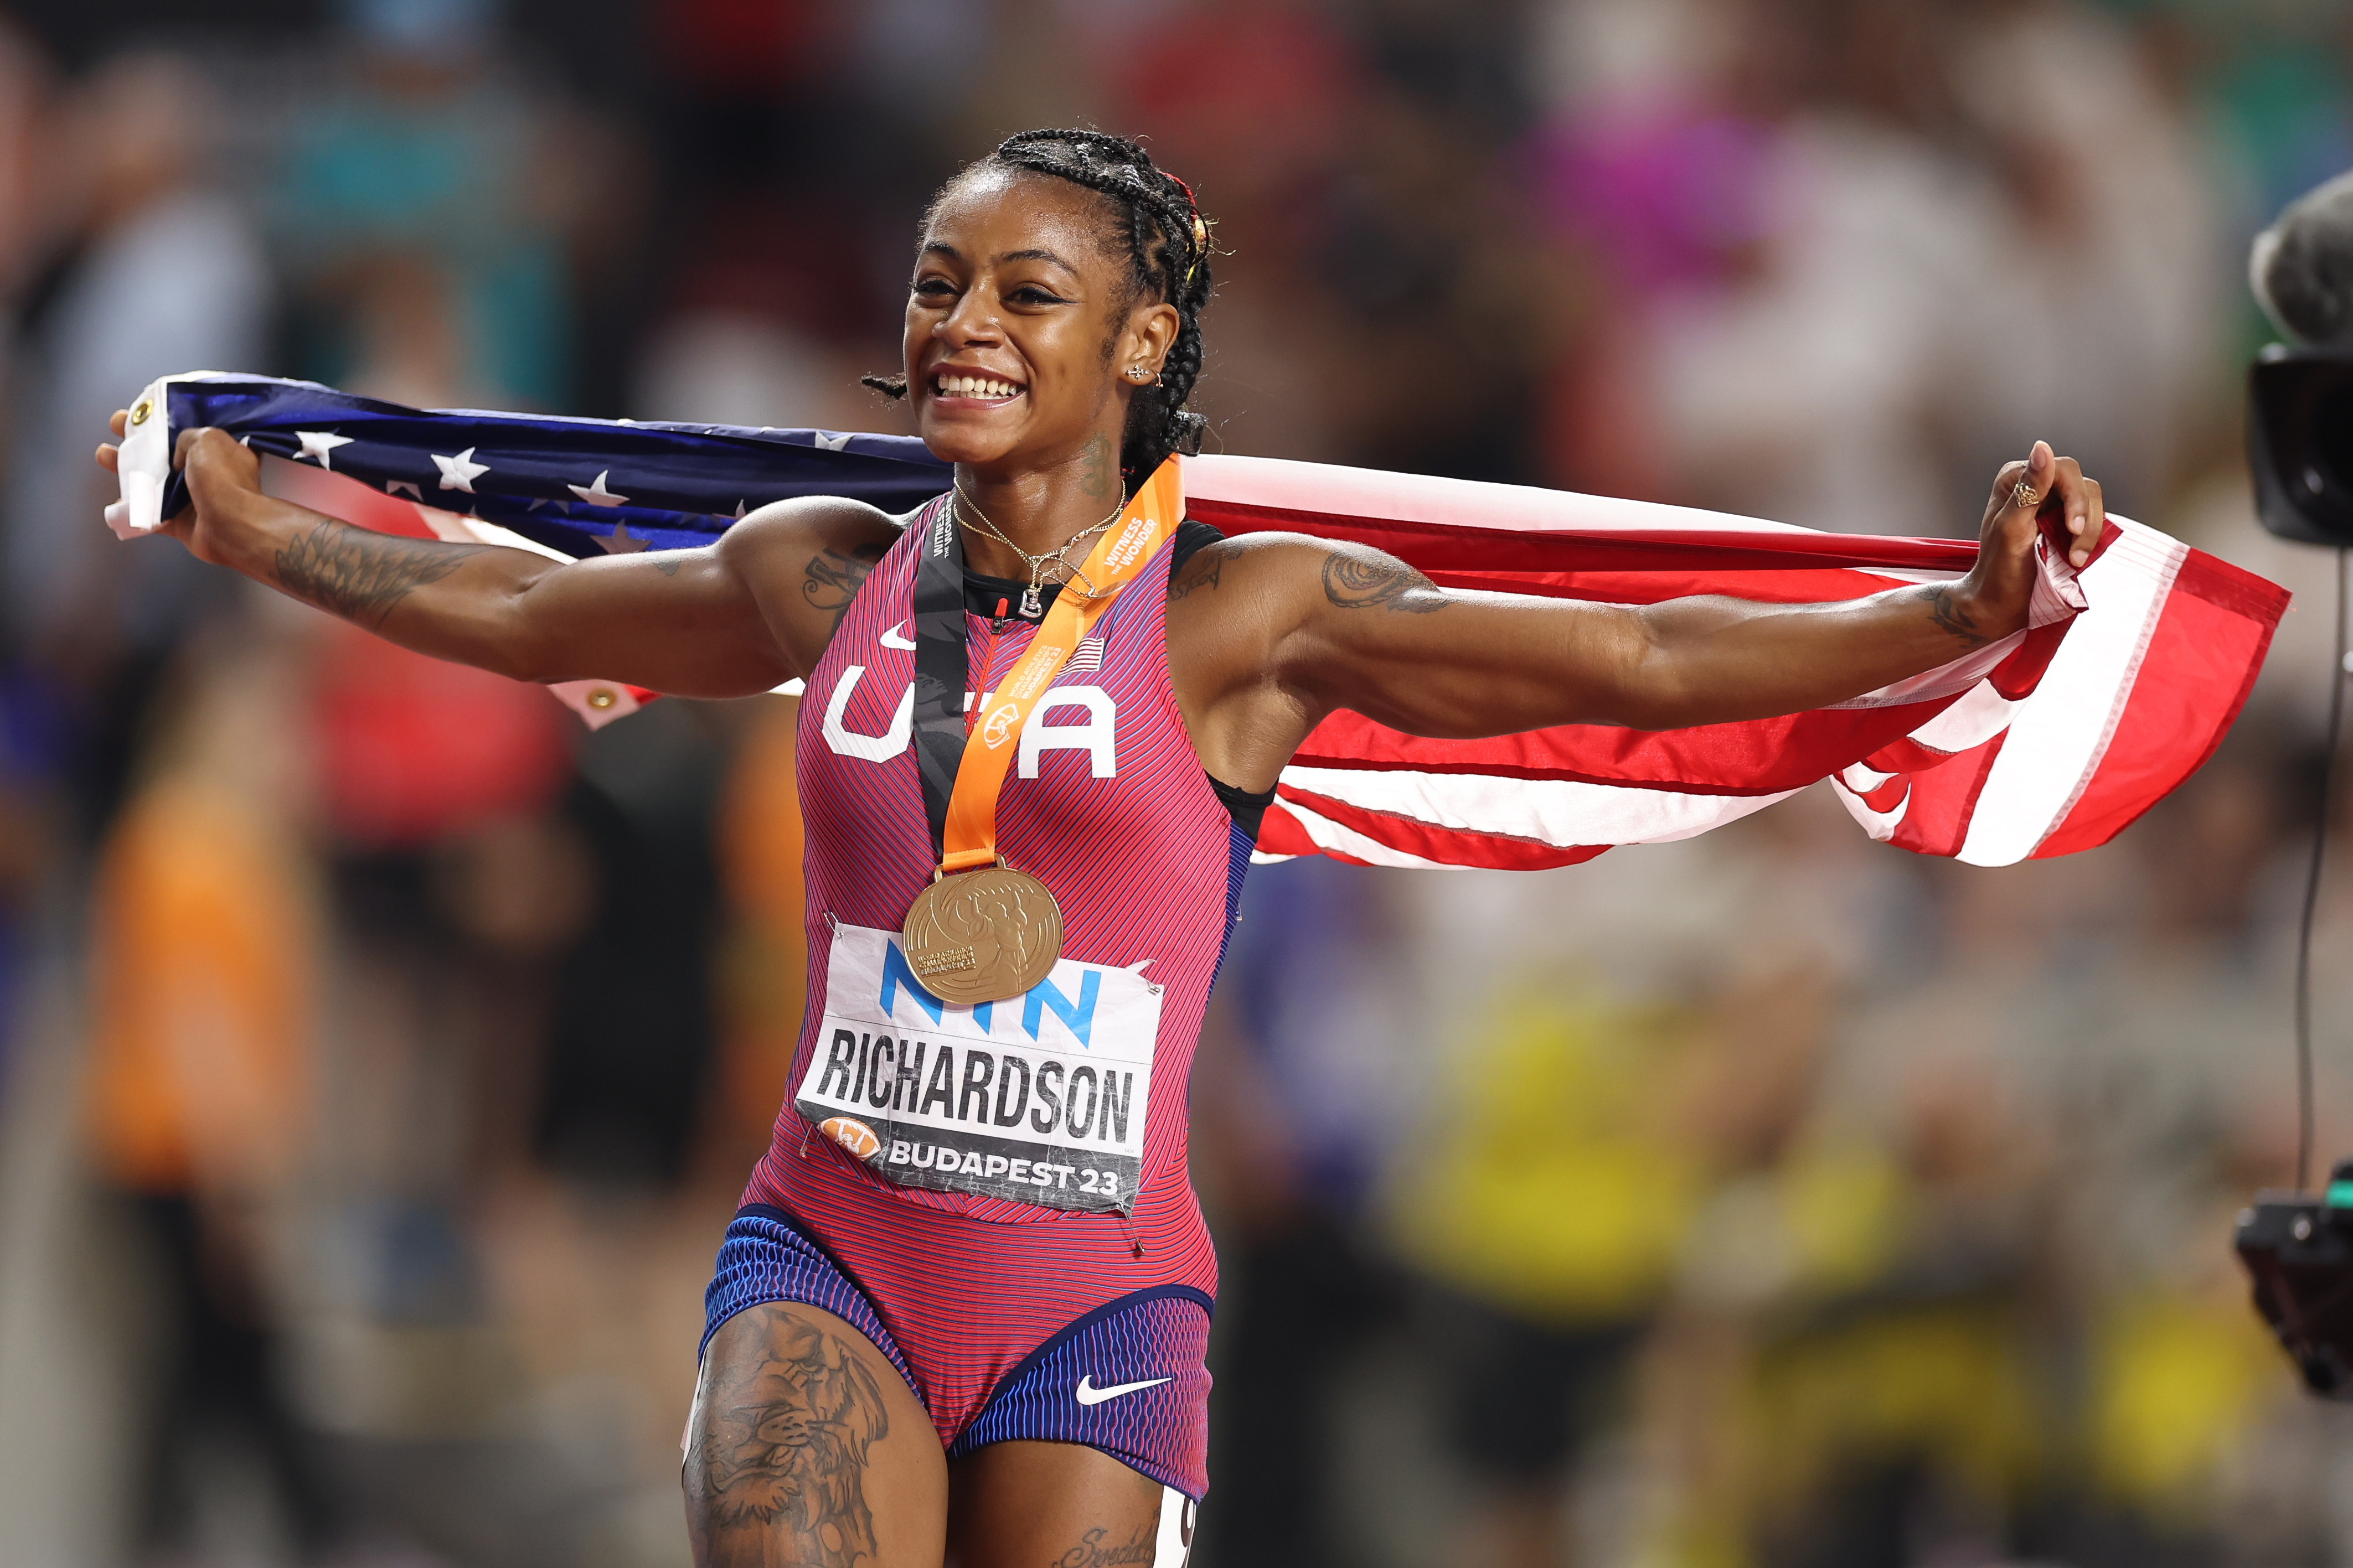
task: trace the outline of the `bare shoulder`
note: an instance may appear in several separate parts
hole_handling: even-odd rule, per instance
[[[1210,543],[1195,552],[1170,578],[1166,595],[1171,605],[1198,596],[1252,587],[1263,591],[1297,577],[1303,570],[1313,573],[1313,558],[1330,547],[1304,534],[1255,532]]]
[[[900,536],[902,521],[863,501],[840,497],[807,497],[775,501],[748,513],[722,534],[716,549],[740,569],[765,573],[788,564],[796,573],[807,552],[829,551],[858,558],[871,554],[876,559]]]
[[[752,589],[771,624],[806,669],[831,637],[867,576],[901,535],[904,522],[867,503],[845,498],[812,497],[776,501],[749,513],[723,533],[714,549]]]

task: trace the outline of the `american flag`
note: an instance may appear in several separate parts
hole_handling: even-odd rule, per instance
[[[1993,866],[2093,847],[2115,836],[2211,756],[2244,701],[2289,597],[2283,588],[2113,514],[2095,557],[2079,574],[2046,542],[2029,629],[1940,668],[1838,705],[1785,717],[1653,732],[1585,723],[1470,742],[1414,738],[1344,711],[1319,724],[1282,775],[1258,847],[1263,858],[1314,853],[1380,865],[1537,868],[1573,864],[1617,845],[1688,838],[1825,779],[1871,837],[1918,852]],[[806,494],[846,495],[903,512],[945,489],[947,470],[914,439],[855,433],[595,420],[467,410],[417,411],[295,381],[206,373],[158,380],[135,403],[111,523],[124,538],[153,530],[185,501],[168,456],[179,430],[216,425],[261,452],[272,491],[359,525],[399,533],[501,543],[560,557],[698,546],[766,501]],[[1231,535],[1280,529],[1381,547],[1446,585],[1637,605],[1702,593],[1786,603],[1839,600],[1967,573],[1974,542],[1829,533],[1723,514],[1564,492],[1235,456],[1185,459],[1188,514]],[[594,724],[622,715],[654,694],[587,680],[558,691]]]

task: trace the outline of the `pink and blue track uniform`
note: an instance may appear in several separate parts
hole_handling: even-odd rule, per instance
[[[1206,1345],[1217,1259],[1187,1173],[1187,1081],[1208,994],[1224,950],[1252,841],[1196,759],[1169,681],[1164,588],[1176,562],[1211,532],[1190,523],[1107,613],[1038,704],[997,812],[1002,854],[1052,889],[1065,915],[1063,960],[1029,994],[967,1010],[946,1006],[916,985],[895,942],[902,919],[935,868],[912,731],[915,652],[912,607],[918,547],[946,500],[922,510],[862,585],[807,685],[798,723],[798,777],[806,823],[809,999],[786,1102],[719,1255],[704,1339],[732,1314],[764,1301],[804,1302],[843,1316],[882,1349],[925,1406],[952,1458],[990,1442],[1025,1438],[1088,1444],[1197,1500],[1206,1491]],[[971,610],[965,621],[973,691],[990,692],[1030,642],[1030,623]]]

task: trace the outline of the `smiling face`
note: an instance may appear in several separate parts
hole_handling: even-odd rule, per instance
[[[1077,458],[1100,434],[1118,451],[1132,389],[1156,374],[1177,329],[1176,310],[1134,290],[1133,269],[1106,198],[1065,180],[985,166],[955,183],[934,208],[916,262],[905,319],[905,365],[919,432],[933,454],[982,468],[1044,467]],[[1123,373],[1139,363],[1148,375],[1140,384]]]

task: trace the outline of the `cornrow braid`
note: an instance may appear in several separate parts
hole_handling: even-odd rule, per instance
[[[1130,490],[1174,452],[1190,456],[1199,451],[1207,419],[1185,407],[1202,369],[1203,353],[1199,317],[1212,292],[1212,239],[1187,185],[1156,166],[1144,148],[1131,140],[1086,130],[1048,129],[1017,133],[965,172],[998,166],[1066,180],[1104,195],[1113,205],[1133,270],[1129,302],[1148,296],[1176,307],[1181,323],[1156,383],[1134,392],[1123,440],[1122,470]],[[894,397],[905,395],[905,377],[863,376],[862,383]]]

